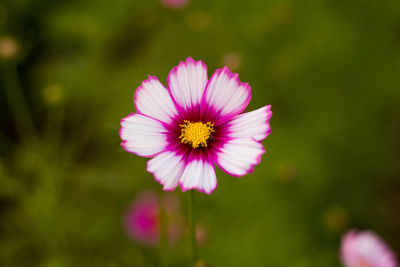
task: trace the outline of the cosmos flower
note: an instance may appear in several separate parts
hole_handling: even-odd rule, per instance
[[[345,267],[397,267],[396,259],[394,254],[381,238],[374,233],[370,231],[357,232],[356,230],[352,230],[345,234],[342,239],[341,250],[341,260]]]
[[[146,191],[139,195],[126,212],[124,216],[124,222],[125,230],[132,239],[139,243],[146,245],[157,245],[160,240],[160,201],[164,201],[165,210],[168,224],[168,228],[167,232],[169,241],[174,242],[179,236],[178,228],[180,227],[179,222],[179,207],[177,199],[172,196],[167,197],[163,199],[159,199],[155,193],[150,191]]]
[[[271,132],[269,121],[272,114],[269,105],[250,112],[241,114],[250,102],[251,96],[251,90],[249,85],[240,81],[237,74],[232,74],[227,67],[218,70],[208,79],[206,64],[201,61],[195,61],[190,57],[171,70],[168,77],[168,89],[164,87],[156,77],[149,76],[135,92],[134,101],[136,112],[121,120],[120,136],[123,141],[121,144],[126,151],[145,157],[153,158],[147,162],[147,169],[163,187],[164,190],[173,190],[179,185],[183,191],[193,189],[210,194],[217,186],[217,182],[214,164],[230,175],[238,177],[250,173],[259,162],[265,151],[261,143]]]

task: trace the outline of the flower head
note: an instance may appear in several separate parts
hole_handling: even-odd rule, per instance
[[[164,201],[164,205],[168,223],[168,237],[171,242],[173,242],[179,237],[178,228],[179,228],[178,203],[177,199],[172,196],[167,197],[160,200],[154,192],[149,191],[143,193],[135,200],[127,211],[124,217],[124,222],[125,228],[130,237],[141,244],[150,245],[155,245],[159,243],[160,237],[160,201]]]
[[[201,61],[196,61],[189,57],[171,70],[168,77],[168,89],[164,87],[156,77],[149,76],[135,92],[134,101],[136,112],[121,120],[120,136],[123,141],[121,144],[126,151],[145,157],[153,158],[147,162],[147,170],[154,175],[155,179],[162,184],[164,190],[173,190],[179,185],[183,191],[194,189],[210,194],[217,186],[214,163],[230,175],[239,177],[251,172],[260,161],[262,155],[266,151],[261,143],[271,132],[269,121],[272,114],[269,105],[254,111],[241,114],[247,106],[251,98],[251,92],[249,84],[240,82],[237,74],[232,74],[227,67],[218,70],[208,79],[206,64]]]
[[[356,230],[352,230],[345,234],[342,239],[341,250],[341,260],[345,267],[397,267],[396,259],[394,254],[381,238],[374,233],[370,231],[358,232]]]

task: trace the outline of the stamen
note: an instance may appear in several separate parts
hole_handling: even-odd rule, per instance
[[[188,144],[189,144],[194,148],[196,148],[200,146],[205,147],[207,147],[207,142],[210,138],[211,137],[211,133],[216,131],[213,129],[214,123],[209,122],[205,123],[201,122],[191,122],[185,119],[184,124],[180,124],[181,130],[181,134],[179,138],[180,140],[181,138],[181,143]]]

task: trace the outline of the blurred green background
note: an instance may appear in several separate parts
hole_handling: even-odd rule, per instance
[[[161,193],[161,187],[145,169],[146,160],[122,150],[118,134],[120,119],[133,111],[133,91],[149,74],[157,76],[165,84],[169,70],[190,55],[207,63],[209,76],[218,68],[227,65],[252,87],[253,96],[248,111],[271,103],[274,114],[271,121],[272,133],[264,143],[267,151],[255,172],[242,178],[233,178],[218,170],[218,189],[210,196],[195,192],[196,218],[207,230],[208,240],[200,249],[200,258],[212,266],[270,266],[277,267],[340,266],[338,255],[341,235],[350,228],[372,229],[382,236],[395,251],[400,251],[400,1],[276,0],[264,1],[192,0],[182,9],[170,9],[158,1],[38,0],[8,0],[0,2],[0,87],[0,266],[158,266],[159,248],[144,247],[132,241],[122,228],[122,218],[126,209],[139,193],[150,188]],[[184,235],[169,251],[170,266],[186,266],[189,255],[187,239]],[[185,214],[187,194],[178,189],[172,193],[178,196]]]

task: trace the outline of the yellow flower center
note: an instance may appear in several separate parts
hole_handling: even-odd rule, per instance
[[[180,124],[181,130],[181,134],[179,138],[182,142],[180,143],[189,144],[194,148],[196,148],[200,146],[207,147],[207,142],[211,136],[211,132],[215,132],[213,127],[214,123],[209,122],[205,123],[201,122],[191,122],[185,119],[184,124]]]

